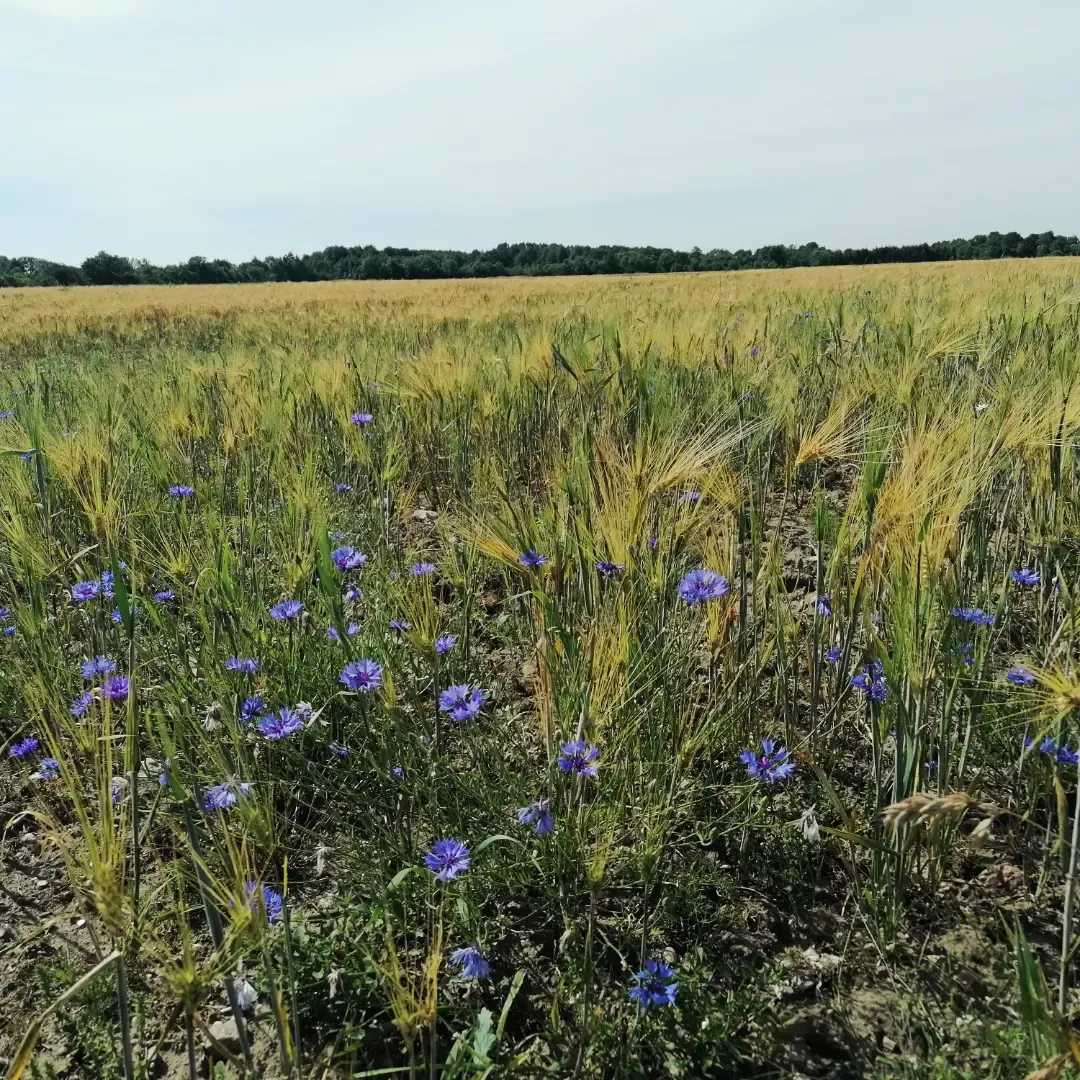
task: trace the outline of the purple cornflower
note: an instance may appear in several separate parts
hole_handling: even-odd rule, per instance
[[[294,619],[303,611],[303,604],[299,601],[294,599],[290,599],[277,603],[269,609],[269,613],[272,618],[277,621],[285,621]]]
[[[530,569],[534,569],[546,564],[550,561],[549,557],[543,554],[538,553],[532,548],[520,555],[519,560],[521,564]]]
[[[343,572],[359,568],[367,562],[367,555],[349,545],[345,545],[334,550],[331,554],[331,558],[336,568]]]
[[[467,684],[462,684],[449,687],[440,694],[440,711],[450,716],[453,721],[460,723],[469,720],[476,716],[481,709],[484,699],[482,691]]]
[[[397,619],[391,619],[389,622],[389,627],[392,631],[399,632],[405,632],[411,630],[411,624],[405,620]]]
[[[724,577],[714,571],[706,569],[697,569],[689,572],[683,577],[678,586],[678,595],[688,604],[692,606],[702,602],[718,599],[728,593],[729,587]]]
[[[2,410],[0,413],[0,420],[6,420],[10,418],[13,414],[13,410]]]
[[[601,751],[595,746],[587,744],[584,740],[576,740],[562,744],[558,764],[561,771],[594,778],[598,775],[598,767],[597,763]]]
[[[460,977],[465,978],[486,978],[490,976],[490,965],[482,955],[477,945],[473,945],[455,950],[450,957],[451,962],[461,968]]]
[[[983,611],[982,609],[965,607],[952,607],[951,612],[952,616],[971,623],[978,626],[991,627],[994,625],[994,616]]]
[[[825,661],[831,664],[835,664],[838,663],[842,656],[842,650],[839,646],[828,649],[825,653],[824,656]]]
[[[346,632],[347,636],[354,636],[360,632],[360,625],[354,622],[350,622],[346,628]],[[338,631],[334,626],[329,626],[327,632],[327,636],[329,640],[336,642],[340,640],[340,635]]]
[[[701,493],[697,491],[691,491],[687,490],[680,493],[678,497],[679,501],[687,503],[697,503],[701,497]]]
[[[1068,747],[1068,745],[1062,745],[1057,752],[1057,760],[1062,764],[1072,766],[1076,766],[1080,761],[1080,754]]]
[[[435,640],[434,647],[437,655],[442,655],[454,648],[457,638],[453,635],[442,635]]]
[[[109,675],[115,671],[116,663],[103,656],[97,656],[82,663],[80,669],[83,680],[92,681],[99,675]]]
[[[554,829],[554,819],[550,809],[550,800],[546,797],[540,797],[528,806],[517,810],[518,822],[524,825],[535,823],[535,830],[537,834],[544,835],[552,833]]]
[[[122,700],[127,698],[130,686],[129,679],[123,676],[112,676],[104,681],[101,687],[102,696],[110,700]]]
[[[832,599],[830,594],[821,594],[818,598],[816,607],[817,615],[828,618],[833,616]]]
[[[168,493],[171,497],[181,499],[190,497],[194,495],[194,488],[187,485],[179,484],[168,487]]]
[[[601,560],[596,562],[595,568],[600,575],[604,577],[610,578],[625,570],[625,564],[619,564],[609,560]]]
[[[336,485],[336,490],[339,492],[345,493],[352,490],[352,485],[346,482],[338,482]]]
[[[3,627],[2,632],[5,636],[14,636],[17,631],[16,627],[13,625],[10,625]]]
[[[344,758],[350,756],[350,750],[347,748],[335,742],[331,742],[328,747],[332,754],[340,758]]]
[[[399,780],[404,779],[404,769],[400,766],[396,766],[392,768],[391,772],[394,777]]]
[[[359,426],[364,426],[371,423],[373,420],[373,414],[365,412],[357,412],[350,415],[350,419],[353,424]]]
[[[790,776],[795,771],[795,763],[790,759],[788,750],[783,746],[778,746],[771,738],[764,738],[761,744],[762,752],[760,756],[750,749],[744,750],[739,759],[746,765],[748,775],[764,783],[774,783]]]
[[[850,679],[851,686],[863,692],[868,699],[877,702],[884,701],[888,695],[887,681],[884,675],[884,670],[880,661],[875,660]]]
[[[1040,580],[1040,574],[1038,570],[1025,568],[1010,570],[1010,575],[1013,581],[1018,584],[1024,586],[1033,586],[1039,584]]]
[[[240,718],[242,722],[249,723],[263,715],[265,711],[265,704],[261,696],[256,695],[245,698],[241,706],[240,713]]]
[[[671,1005],[675,1004],[679,983],[673,980],[676,974],[675,970],[659,961],[652,959],[647,959],[644,969],[631,976],[637,984],[629,990],[629,998],[644,1008]]]
[[[343,590],[343,601],[347,603],[357,602],[362,598],[363,594],[362,590],[358,584],[350,584]]]
[[[283,899],[279,893],[264,884],[261,889],[262,899],[262,905],[268,921],[272,923],[277,921],[282,917]],[[249,905],[257,913],[257,898],[260,890],[257,883],[248,881],[245,887]]]
[[[39,763],[39,767],[35,776],[41,780],[49,781],[58,779],[60,774],[58,761],[53,758],[45,758]]]
[[[173,601],[175,598],[175,594],[173,590],[162,590],[154,594],[154,600],[160,603],[167,603]]]
[[[93,703],[94,697],[92,691],[83,691],[72,703],[69,708],[69,713],[75,717],[82,717]]]
[[[226,670],[248,674],[256,674],[259,669],[259,661],[255,658],[239,657],[235,656],[227,659],[225,664]]]
[[[111,571],[107,570],[102,572],[100,580],[102,593],[104,597],[110,600],[114,598],[114,576]]]
[[[72,586],[71,594],[73,603],[79,603],[91,600],[98,595],[101,587],[100,581],[96,579],[92,579],[83,582],[79,582]]]
[[[440,880],[449,882],[469,869],[470,859],[469,849],[466,844],[455,839],[443,839],[435,842],[430,850],[425,856],[424,861],[426,868]]]
[[[417,577],[429,576],[435,572],[436,568],[435,564],[426,561],[422,561],[414,564],[409,568],[409,572],[412,576]]]
[[[959,646],[953,650],[953,655],[962,660],[966,665],[971,666],[974,661],[974,645],[970,641]]]
[[[225,781],[207,790],[203,802],[204,809],[211,810],[228,810],[235,806],[240,799],[250,796],[252,784],[248,783],[232,781]]]
[[[1036,676],[1030,671],[1022,666],[1015,666],[1006,673],[1005,678],[1011,683],[1016,686],[1024,687],[1032,685],[1036,681]]]
[[[344,667],[340,674],[340,680],[349,690],[361,692],[369,692],[379,687],[382,681],[383,669],[379,663],[370,659],[360,659],[351,662]]]
[[[277,713],[263,717],[258,724],[258,729],[266,738],[277,741],[303,730],[304,723],[300,716],[286,706]]]
[[[9,754],[15,758],[22,758],[30,755],[39,747],[39,740],[33,736],[29,736],[22,740],[11,744],[9,748]]]

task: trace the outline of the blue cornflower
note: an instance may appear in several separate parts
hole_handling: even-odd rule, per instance
[[[82,663],[80,669],[83,680],[94,681],[98,675],[108,675],[114,673],[116,666],[115,662],[104,656],[97,656]]]
[[[337,629],[332,625],[327,628],[327,636],[330,641],[337,642],[340,640],[340,635]],[[354,622],[350,622],[345,629],[348,636],[354,636],[360,632],[360,625]]]
[[[449,715],[456,722],[463,722],[474,718],[482,707],[484,696],[481,690],[471,687],[468,683],[449,687],[440,694],[440,711]]]
[[[439,880],[450,882],[469,869],[470,861],[469,849],[466,844],[455,839],[443,839],[435,842],[429,852],[425,855],[424,862],[427,869],[436,875]]]
[[[888,694],[887,683],[884,674],[884,668],[880,661],[874,660],[870,665],[866,666],[850,680],[851,686],[863,692],[868,699],[878,702],[885,700]]]
[[[168,493],[171,497],[180,499],[187,498],[194,495],[194,487],[187,485],[179,484],[168,487]]]
[[[746,765],[748,775],[765,783],[774,783],[790,776],[795,771],[795,763],[790,759],[788,750],[783,746],[777,746],[774,740],[765,737],[761,744],[762,754],[758,755],[751,749],[744,750],[739,759]]]
[[[39,746],[39,740],[33,736],[29,736],[24,739],[10,745],[9,752],[12,757],[21,758],[28,756],[34,752]]]
[[[414,564],[409,568],[409,572],[412,576],[417,577],[429,576],[435,572],[436,568],[435,564],[426,561],[422,561]]]
[[[352,485],[346,482],[338,482],[336,485],[336,490],[339,492],[345,493],[352,490]]]
[[[1039,584],[1040,580],[1040,572],[1037,570],[1025,568],[1010,570],[1010,575],[1013,581],[1018,584],[1024,586],[1033,586]]]
[[[127,698],[130,686],[129,679],[123,676],[114,676],[105,680],[101,687],[102,696],[110,700],[122,700]]]
[[[1056,756],[1057,750],[1057,745],[1056,740],[1048,736],[1041,741],[1039,748],[1041,752],[1049,755]]]
[[[391,772],[394,777],[399,780],[404,779],[404,769],[400,766],[396,766],[392,768]]]
[[[154,600],[160,603],[168,603],[175,599],[175,594],[173,590],[162,590],[154,594]]]
[[[538,553],[532,548],[520,555],[519,560],[524,566],[530,569],[534,569],[546,564],[550,561],[549,557],[543,554]]]
[[[260,718],[265,712],[265,703],[260,695],[245,697],[241,706],[240,713],[240,718],[242,722],[249,723],[256,719]]]
[[[350,419],[353,424],[359,426],[365,426],[373,421],[373,414],[366,412],[356,412],[351,415]]]
[[[83,691],[72,703],[69,708],[69,713],[75,717],[82,717],[93,703],[94,697],[92,691]]]
[[[953,655],[962,660],[966,665],[971,666],[974,661],[974,644],[969,642],[961,645],[953,650]]]
[[[359,568],[367,562],[367,555],[361,552],[354,547],[346,545],[334,550],[331,554],[331,558],[336,568],[342,572]]]
[[[600,560],[595,563],[595,568],[600,575],[604,577],[610,578],[625,570],[625,564],[619,564],[609,560]]]
[[[344,602],[349,603],[358,601],[362,598],[363,594],[362,590],[358,584],[350,584],[343,590],[343,598]]]
[[[76,583],[71,590],[73,602],[78,603],[84,602],[92,599],[98,595],[101,587],[100,581],[95,579],[85,581]]]
[[[598,775],[598,767],[597,763],[601,751],[595,746],[587,744],[584,740],[576,740],[564,743],[561,747],[558,765],[561,771],[594,778]]]
[[[1061,746],[1057,752],[1057,760],[1062,764],[1072,766],[1076,766],[1080,761],[1080,754],[1072,750],[1067,744]]]
[[[629,990],[629,998],[644,1008],[655,1006],[674,1005],[679,985],[678,981],[672,981],[676,974],[675,970],[659,961],[649,958],[645,963],[645,968],[631,976],[637,984]]]
[[[1008,681],[1014,685],[1024,687],[1032,685],[1036,681],[1036,676],[1029,670],[1021,666],[1016,666],[1008,671],[1005,676]]]
[[[383,671],[382,665],[372,659],[360,659],[351,662],[344,667],[340,674],[340,680],[349,690],[361,692],[369,692],[381,686]]]
[[[679,501],[690,503],[697,503],[701,497],[701,492],[688,490],[680,493],[678,497]]]
[[[2,632],[5,636],[13,636],[17,633],[17,628],[13,625],[10,625],[3,627]]]
[[[281,918],[283,909],[283,897],[278,892],[265,885],[261,887],[262,905],[268,921],[272,923],[277,921]],[[249,881],[245,887],[249,905],[257,912],[257,898],[260,890],[257,883]]]
[[[119,804],[128,783],[127,779],[122,776],[116,776],[112,778],[110,786],[113,805]]]
[[[285,621],[294,619],[303,611],[303,604],[299,601],[294,599],[290,599],[277,603],[269,609],[270,616],[277,621]]]
[[[696,569],[689,572],[683,577],[678,586],[678,594],[687,604],[692,605],[720,598],[728,593],[729,587],[724,577],[714,571],[706,569]]]
[[[250,783],[231,781],[225,781],[207,790],[204,797],[203,805],[206,810],[228,810],[235,806],[240,798],[245,798],[250,795],[252,786]]]
[[[951,612],[952,616],[979,626],[990,627],[994,626],[994,616],[985,612],[981,609],[977,608],[961,607],[952,607]]]
[[[256,674],[259,669],[259,661],[255,658],[233,656],[227,659],[225,664],[226,670],[248,674]]]
[[[0,606],[0,622],[8,620],[10,616],[10,610],[5,606]]]
[[[486,978],[490,976],[490,965],[482,955],[477,944],[454,950],[450,958],[451,962],[461,968],[460,977],[465,978]]]
[[[41,780],[50,781],[58,779],[60,774],[58,761],[53,758],[45,758],[39,763],[39,767],[35,776]]]
[[[824,657],[825,661],[831,664],[835,664],[839,662],[842,656],[842,650],[839,646],[831,648],[825,652]]]
[[[818,615],[827,618],[833,616],[832,599],[830,594],[820,594],[817,601],[816,610]]]
[[[6,420],[10,418],[13,414],[13,410],[2,410],[0,413],[0,420]]]
[[[266,738],[276,741],[284,738],[303,730],[304,724],[300,716],[286,706],[277,713],[263,717],[258,724],[258,729]]]
[[[550,834],[554,829],[554,819],[550,809],[550,800],[546,797],[540,797],[528,806],[517,810],[518,822],[524,825],[535,823],[535,830],[537,834],[542,835]]]
[[[411,624],[405,620],[397,619],[390,619],[388,625],[391,630],[397,632],[405,632],[411,630]]]
[[[114,576],[111,571],[107,570],[102,572],[100,580],[102,593],[104,597],[110,600],[114,598]]]
[[[332,754],[340,758],[348,757],[351,754],[349,749],[335,742],[331,742],[328,747]]]
[[[457,638],[453,635],[442,635],[435,640],[434,647],[437,655],[442,655],[454,648]]]

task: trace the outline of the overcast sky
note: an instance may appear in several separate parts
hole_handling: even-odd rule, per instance
[[[0,252],[77,262],[100,248],[163,262],[200,254],[235,259],[320,248],[332,243],[471,248],[518,240],[737,248],[813,240],[833,247],[923,241],[997,230],[1080,232],[1080,5],[1073,0],[904,0],[446,0],[0,0]]]

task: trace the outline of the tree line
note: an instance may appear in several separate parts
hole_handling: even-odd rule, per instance
[[[801,245],[769,245],[755,249],[677,251],[670,248],[516,243],[470,252],[363,246],[333,246],[305,255],[286,254],[238,263],[196,256],[182,263],[162,266],[101,251],[75,266],[32,257],[12,258],[0,256],[0,286],[38,286],[243,283],[279,281],[470,278],[530,276],[653,273],[781,268],[1080,255],[1080,239],[1048,232],[1027,235],[993,232],[975,237],[918,244],[864,248],[829,249],[812,242]]]

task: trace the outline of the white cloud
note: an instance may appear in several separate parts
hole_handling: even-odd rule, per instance
[[[0,12],[11,11],[23,14],[82,23],[106,22],[119,18],[144,12],[153,8],[158,0],[0,0]]]

